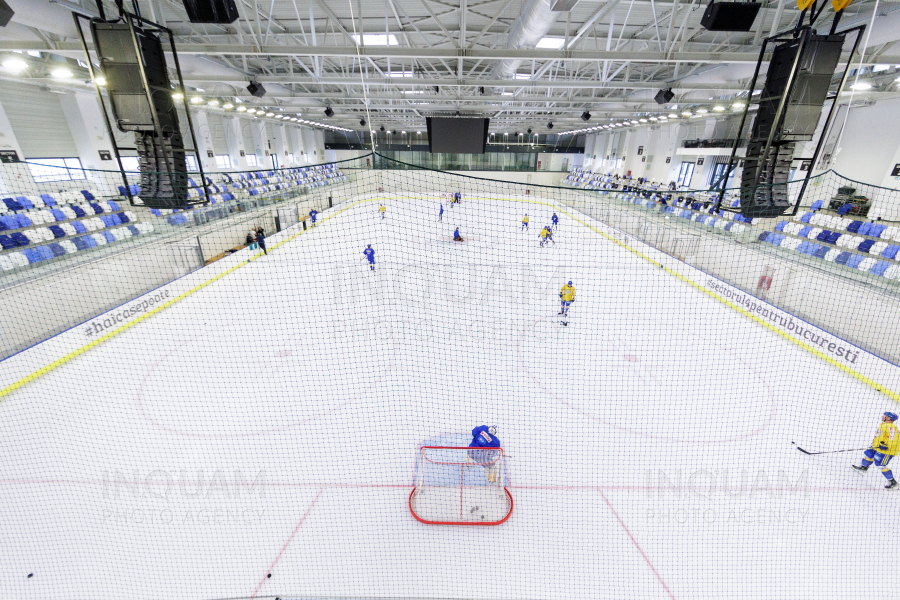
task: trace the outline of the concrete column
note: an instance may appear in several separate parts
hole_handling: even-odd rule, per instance
[[[317,156],[315,150],[315,132],[311,129],[302,129],[302,135],[304,143],[304,151],[306,155],[307,164],[315,164],[321,162],[322,156]]]
[[[246,152],[241,128],[242,124],[240,119],[235,116],[223,117],[225,139],[228,151],[237,170],[247,170],[248,166],[244,155]]]
[[[592,168],[593,164],[593,150],[595,142],[596,136],[595,134],[591,134],[586,137],[584,154],[583,167],[588,169]]]
[[[213,148],[206,111],[197,111],[191,115],[194,124],[196,137],[197,137],[198,153],[205,172],[215,171],[217,169],[214,156],[214,148]]]
[[[253,151],[257,156],[258,168],[269,168],[271,164],[268,158],[268,142],[265,127],[265,122],[254,119],[249,122],[254,145]]]
[[[320,129],[315,131],[315,148],[317,152],[316,155],[319,159],[318,162],[325,162],[324,155],[325,150],[324,137],[324,132]]]
[[[295,161],[295,165],[304,165],[308,163],[305,160],[305,151],[300,128],[295,126],[291,126],[288,131],[292,153],[294,154]]]
[[[278,165],[281,166],[287,166],[286,134],[285,129],[285,125],[280,123],[272,126],[273,136],[273,146],[272,153],[277,157]]]

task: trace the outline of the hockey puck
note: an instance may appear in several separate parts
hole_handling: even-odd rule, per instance
[[[27,576],[27,578],[31,578],[33,577],[33,573],[29,573]]]
[[[270,572],[268,575],[267,573],[267,578],[271,578],[272,576],[272,575]]]

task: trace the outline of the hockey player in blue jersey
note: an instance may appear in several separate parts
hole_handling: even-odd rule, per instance
[[[442,221],[442,217],[444,212],[444,208],[442,204],[440,206],[439,217],[439,221]]]
[[[487,478],[490,483],[496,483],[498,479],[500,470],[500,460],[501,456],[499,451],[489,449],[501,447],[500,441],[497,435],[498,427],[495,425],[489,426],[484,425],[473,428],[472,432],[473,438],[469,445],[469,448],[476,448],[467,452],[468,461],[482,465],[485,469]]]
[[[555,212],[554,214],[553,212],[552,219],[552,225],[551,230],[554,231],[556,230],[558,223],[558,217]]]
[[[375,272],[375,260],[374,256],[375,252],[371,245],[367,245],[367,247],[363,253],[368,261],[370,265],[370,270]]]
[[[309,214],[313,228],[316,224],[316,222],[318,213],[319,212],[314,209],[312,210],[311,210]]]
[[[460,242],[464,241],[460,234],[459,229],[459,227],[456,227],[453,240],[456,241]]]

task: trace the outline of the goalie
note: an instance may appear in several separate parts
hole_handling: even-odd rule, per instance
[[[496,450],[490,450],[489,448],[501,448],[500,439],[497,436],[498,427],[496,425],[490,426],[483,425],[477,427],[472,430],[472,434],[473,438],[468,447],[477,449],[467,450],[467,457],[468,461],[482,465],[484,467],[488,481],[493,484],[498,481],[500,469],[500,452]]]

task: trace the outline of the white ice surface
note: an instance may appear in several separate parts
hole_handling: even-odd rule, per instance
[[[816,451],[867,446],[882,412],[898,408],[891,400],[569,218],[563,207],[557,245],[539,249],[537,232],[549,219],[551,206],[525,202],[466,199],[437,222],[438,199],[391,199],[383,222],[374,203],[330,210],[316,227],[0,400],[0,598],[209,598],[325,596],[479,598],[885,598],[898,596],[891,574],[900,496],[885,492],[877,469],[860,478],[849,467],[859,453],[805,456],[791,442]],[[415,521],[407,507],[419,444],[483,424],[499,424],[516,508],[509,520],[498,527],[428,526]],[[557,292],[571,278],[578,292],[568,327],[559,326]],[[371,274],[361,252],[369,242],[376,250],[377,272]],[[458,224],[466,243],[448,241]],[[531,232],[520,231],[524,212],[531,216]]]

